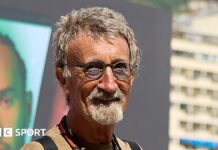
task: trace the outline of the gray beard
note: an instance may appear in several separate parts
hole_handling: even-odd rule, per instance
[[[88,108],[88,110],[93,120],[94,120],[100,124],[104,125],[108,125],[115,124],[122,120],[123,118],[123,113],[122,104],[124,101],[124,95],[120,89],[119,88],[112,94],[106,93],[96,88],[92,90],[87,98],[87,101],[89,105]],[[95,99],[102,100],[100,101],[105,101],[110,100],[117,99],[117,101],[109,103],[110,104],[102,104],[104,103],[96,104],[94,103]]]
[[[114,102],[109,105],[105,105],[101,104],[97,106],[93,104],[90,104],[88,111],[90,112],[92,119],[99,123],[99,124],[106,125],[110,125],[115,124],[122,120],[123,118],[123,112],[122,107],[118,102]]]

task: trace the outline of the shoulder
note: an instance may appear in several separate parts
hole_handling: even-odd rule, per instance
[[[58,127],[56,126],[53,127],[47,131],[45,135],[48,136],[52,137],[56,137],[60,136],[61,133]]]
[[[30,142],[24,145],[21,149],[22,150],[44,150],[44,149],[43,145],[36,141],[31,141],[33,142]],[[47,132],[46,131],[46,136],[50,136],[48,135],[47,134],[49,134],[53,135],[57,132],[55,128],[53,128],[49,130]],[[41,138],[40,138],[41,140],[44,136]]]
[[[71,150],[71,149],[70,145],[69,145],[61,134],[60,130],[59,130],[58,126],[56,126],[52,128],[46,132],[46,136],[49,136],[55,144],[56,145],[58,149]]]
[[[47,138],[45,144],[47,145],[49,143],[49,144],[52,143],[52,145],[55,145],[58,149],[62,149],[69,150],[71,149],[69,145],[65,140],[61,134],[61,133],[57,126],[54,127],[50,129],[46,132],[45,136],[39,139],[43,139],[42,138],[47,136],[48,137],[53,141],[51,142],[49,142],[48,141]],[[44,150],[43,146],[38,142],[36,141],[34,141],[24,145],[21,149],[22,150]],[[43,141],[45,141],[44,139]]]
[[[31,142],[27,144],[26,144],[19,150],[44,150],[43,146],[39,143],[34,141],[32,142]]]
[[[117,138],[117,140],[122,149],[129,150],[143,150],[140,145],[134,142],[125,140],[120,140],[122,139]]]

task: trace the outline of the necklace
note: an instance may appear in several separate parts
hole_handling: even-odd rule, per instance
[[[114,134],[113,135],[112,143],[113,147],[113,150],[122,150]]]
[[[71,129],[68,128],[66,122],[66,116],[64,116],[59,124],[57,125],[59,129],[61,132],[61,134],[70,146],[72,149],[73,150],[82,150],[86,148],[83,148],[80,144],[78,140],[74,135],[71,130]],[[122,150],[114,134],[113,133],[113,137],[111,143],[112,141],[113,150]]]

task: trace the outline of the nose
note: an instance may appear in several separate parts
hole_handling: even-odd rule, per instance
[[[112,69],[110,67],[106,67],[105,71],[101,78],[100,79],[98,84],[97,87],[102,90],[108,93],[115,93],[115,92],[118,87],[117,83],[116,82],[116,78],[113,74]]]

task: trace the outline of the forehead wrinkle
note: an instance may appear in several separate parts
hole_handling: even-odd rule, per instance
[[[69,42],[68,51],[68,61],[72,63],[72,62],[76,63],[74,62],[84,62],[84,58],[82,50],[84,49],[88,50],[90,49],[89,45],[85,47],[85,45],[81,42],[89,40],[90,41],[94,42],[93,38],[92,38],[88,35],[85,36],[83,33],[79,33],[77,37],[74,39],[73,39]]]
[[[105,59],[107,63],[110,63],[117,62],[117,60],[123,61],[127,61],[128,63],[129,59],[128,54],[126,58],[124,54],[123,52],[121,52],[127,50],[124,47],[123,42],[121,47],[121,43],[115,43],[119,40],[122,40],[123,38],[122,39],[119,35],[119,37],[107,39],[106,40],[104,39],[100,39],[103,41],[101,45],[100,41],[98,47],[99,45],[101,46],[100,51],[101,49],[103,53],[104,61]],[[128,49],[127,52],[129,55],[129,51],[128,46],[126,48]],[[124,42],[126,42],[125,39]]]
[[[117,36],[112,38],[100,37],[98,39],[94,39],[88,34],[84,33],[80,33],[76,38],[76,39],[71,40],[68,47],[68,62],[73,63],[86,63],[92,61],[92,59],[95,59],[99,56],[108,63],[109,63],[115,59],[123,59],[125,61],[129,61],[129,49],[128,45],[125,39],[121,36]],[[124,53],[121,51],[126,51],[127,48],[127,51],[128,55],[126,58],[122,55],[123,58],[121,58],[121,55],[119,55],[119,51],[122,54]],[[117,43],[117,40],[119,40],[119,43]],[[126,42],[126,43],[122,43],[125,42]],[[114,53],[112,52],[115,51]]]

